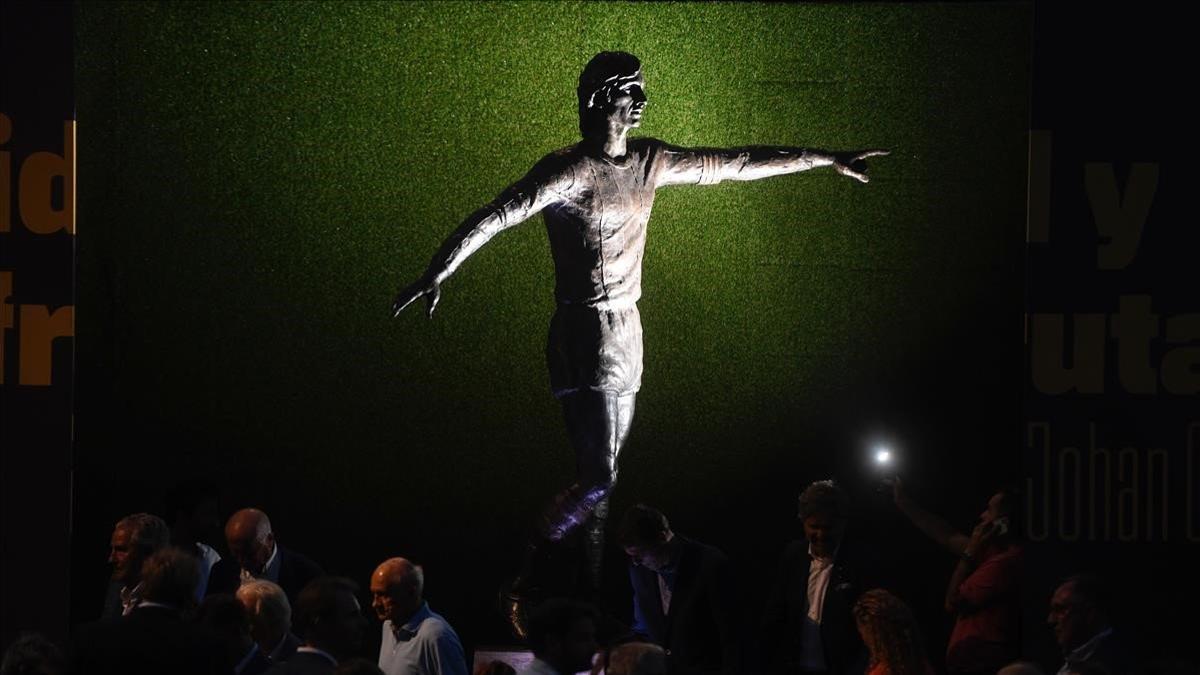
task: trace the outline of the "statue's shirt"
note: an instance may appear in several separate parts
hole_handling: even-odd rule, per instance
[[[811,160],[799,149],[760,147],[725,149],[689,149],[672,146],[651,138],[629,139],[624,156],[614,158],[588,153],[580,144],[551,153],[538,162],[526,175],[464,221],[432,259],[429,273],[438,283],[449,277],[467,258],[498,233],[539,213],[544,214],[556,275],[555,295],[559,306],[551,323],[547,352],[552,388],[558,397],[584,388],[626,395],[639,390],[642,371],[642,330],[636,304],[641,295],[642,262],[648,223],[657,187],[675,184],[712,184],[725,180],[748,180],[797,171],[811,166]]]
[[[450,276],[461,263],[497,233],[543,212],[556,272],[556,298],[559,304],[597,309],[622,309],[633,307],[641,295],[641,267],[647,229],[656,189],[670,184],[712,184],[725,180],[748,180],[800,170],[812,163],[801,150],[785,148],[688,149],[672,146],[652,138],[629,139],[624,156],[615,158],[590,153],[580,144],[546,155],[522,178],[468,218],[445,243],[431,263],[430,271],[438,282]]]
[[[651,139],[637,139],[628,143],[626,155],[618,159],[590,156],[580,152],[577,146],[552,155],[547,164],[553,173],[545,185],[557,194],[558,199],[543,210],[556,276],[555,296],[559,303],[605,309],[617,309],[631,306],[640,298],[642,267],[647,228],[661,167],[661,144]]]

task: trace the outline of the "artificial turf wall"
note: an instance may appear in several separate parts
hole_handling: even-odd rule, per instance
[[[1021,350],[1021,245],[1024,229],[1030,30],[1029,5],[831,5],[634,3],[81,3],[77,8],[79,251],[77,555],[101,548],[111,516],[155,506],[161,487],[182,474],[217,473],[231,508],[255,502],[277,514],[279,536],[342,570],[359,573],[387,554],[406,553],[452,569],[486,554],[507,567],[501,544],[518,535],[538,505],[574,475],[558,406],[549,393],[543,351],[553,300],[552,266],[540,217],[497,237],[449,281],[432,323],[415,310],[390,318],[393,293],[422,272],[431,254],[457,223],[552,150],[578,141],[574,86],[582,65],[599,50],[622,49],[641,57],[650,104],[639,133],[684,146],[779,144],[836,149],[888,147],[892,156],[873,160],[867,186],[824,170],[756,182],[662,189],[651,218],[644,273],[645,376],[614,507],[642,500],[659,504],[688,530],[733,549],[778,549],[800,484],[833,473],[855,481],[867,443],[877,434],[900,444],[909,471],[971,503],[1017,461]]]

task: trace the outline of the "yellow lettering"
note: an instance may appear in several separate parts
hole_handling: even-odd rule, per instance
[[[19,376],[18,380],[21,385],[48,386],[52,383],[52,342],[59,337],[74,337],[74,306],[64,306],[52,313],[44,305],[20,305],[20,343]]]

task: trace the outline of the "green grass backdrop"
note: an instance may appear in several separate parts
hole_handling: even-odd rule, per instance
[[[387,554],[406,553],[451,571],[492,559],[498,572],[509,564],[503,543],[518,535],[542,500],[571,480],[574,470],[557,404],[549,394],[542,350],[553,302],[552,266],[540,217],[501,235],[450,279],[433,322],[414,311],[390,319],[391,296],[422,271],[444,236],[547,152],[578,141],[574,87],[581,67],[599,50],[622,49],[641,57],[650,104],[640,133],[681,145],[783,144],[836,149],[887,147],[864,186],[826,170],[756,182],[663,189],[651,218],[644,273],[645,376],[615,506],[642,499],[662,505],[686,529],[735,550],[777,551],[799,486],[830,472],[852,473],[869,434],[886,431],[906,445],[906,461],[978,483],[1018,460],[1012,441],[1020,381],[1020,244],[1023,236],[1030,35],[1029,5],[797,5],[730,3],[171,3],[78,4],[79,303],[78,556],[90,556],[115,515],[153,506],[162,486],[181,475],[215,472],[224,483],[229,509],[253,502],[274,511],[281,539],[357,576]],[[456,608],[486,606],[468,582]]]

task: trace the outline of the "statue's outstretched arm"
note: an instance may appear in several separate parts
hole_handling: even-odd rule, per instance
[[[688,184],[715,184],[725,180],[754,180],[827,166],[831,166],[839,173],[864,183],[868,182],[865,160],[870,157],[887,155],[889,151],[878,149],[849,152],[829,152],[821,150],[773,146],[755,146],[725,149],[709,148],[683,148],[667,145],[664,149],[664,167],[660,185]]]
[[[423,275],[400,291],[393,304],[392,311],[394,317],[420,297],[427,299],[427,314],[430,318],[440,298],[440,285],[457,270],[460,265],[498,233],[528,219],[559,198],[563,191],[569,188],[570,174],[557,171],[546,160],[538,164],[522,179],[505,190],[494,200],[468,216],[445,241],[434,255]]]

